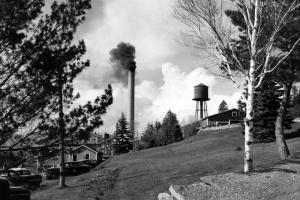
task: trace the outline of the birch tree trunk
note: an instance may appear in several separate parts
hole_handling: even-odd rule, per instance
[[[257,62],[256,64],[257,44],[258,33],[257,35],[258,24],[259,2],[258,0],[257,0],[255,2],[254,20],[253,23],[252,32],[249,30],[251,30],[250,25],[248,25],[249,33],[248,32],[251,46],[250,53],[250,64],[248,78],[248,88],[246,105],[246,109],[245,128],[245,147],[244,168],[244,172],[249,172],[253,170],[253,154],[252,150],[253,142],[253,102],[254,98],[255,82],[255,73]],[[251,21],[251,19],[249,16],[248,20]],[[247,16],[244,17],[247,18]]]
[[[279,154],[281,159],[284,160],[290,155],[290,152],[286,143],[284,136],[283,126],[286,112],[289,101],[290,93],[291,89],[291,85],[289,84],[284,84],[284,92],[282,100],[279,108],[277,117],[276,122],[276,126],[275,131],[276,141],[278,148]]]
[[[254,88],[254,84],[252,80],[251,82],[251,78],[253,81],[254,69],[252,69],[252,73],[250,73],[250,80],[248,83],[248,91],[246,105],[246,117],[244,122],[245,126],[245,146],[244,165],[244,172],[249,172],[253,170],[253,154],[252,150],[253,140],[253,106]]]

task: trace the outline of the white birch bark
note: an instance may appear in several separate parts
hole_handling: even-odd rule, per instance
[[[253,108],[254,86],[252,81],[251,80],[248,84],[248,91],[246,103],[246,117],[244,121],[245,127],[245,139],[244,143],[245,143],[244,162],[244,172],[249,172],[253,170],[253,154],[252,150],[253,140]],[[252,76],[254,70],[252,68]]]
[[[252,27],[252,31],[249,36],[251,46],[250,55],[251,59],[250,60],[250,65],[248,77],[248,91],[246,105],[246,109],[245,130],[245,146],[244,167],[244,172],[249,172],[253,170],[253,154],[252,150],[253,140],[253,107],[254,91],[255,87],[254,84],[255,74],[255,70],[257,67],[256,59],[257,47],[257,43],[258,33],[257,35],[258,22],[259,4],[258,6],[259,0],[255,0],[255,6],[254,19],[253,23],[249,23]],[[251,18],[249,16],[248,18],[249,22],[251,22]],[[244,17],[247,17],[245,12]]]

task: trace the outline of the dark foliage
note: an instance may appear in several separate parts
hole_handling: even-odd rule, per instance
[[[75,140],[87,140],[96,127],[97,128],[103,124],[101,116],[106,113],[108,106],[112,104],[112,89],[110,84],[103,95],[98,97],[92,102],[88,102],[84,105],[72,106],[73,102],[80,96],[73,93],[73,81],[81,71],[89,66],[89,61],[82,58],[86,51],[84,40],[74,41],[74,35],[79,25],[84,21],[86,12],[90,7],[90,0],[70,0],[66,2],[52,2],[50,14],[42,13],[43,1],[34,0],[24,1],[0,1],[1,6],[0,14],[4,16],[0,19],[0,31],[7,31],[6,26],[11,23],[12,28],[11,32],[15,32],[15,36],[8,34],[14,38],[0,38],[0,50],[3,56],[0,58],[1,66],[0,83],[1,87],[0,98],[1,105],[0,124],[0,131],[1,136],[0,141],[5,142],[18,128],[27,126],[28,122],[32,121],[36,123],[36,127],[27,133],[15,143],[10,146],[13,147],[18,145],[35,135],[33,142],[46,145],[56,145],[60,142],[63,149],[64,139],[71,143]]]
[[[246,103],[244,102],[240,99],[237,101],[237,109],[242,112],[246,112]]]
[[[183,136],[181,130],[181,128],[179,124],[175,113],[173,113],[170,111],[168,111],[165,117],[162,122],[161,128],[159,130],[159,134],[162,135],[163,141],[162,139],[162,143],[166,145],[171,143],[176,142],[183,140]]]
[[[143,144],[143,148],[151,148],[157,146],[158,146],[158,136],[159,130],[161,127],[161,123],[157,121],[153,124],[154,123],[149,123],[146,127],[141,138],[142,144]]]
[[[19,153],[13,152],[6,152],[6,153],[1,155],[0,160],[1,165],[2,163],[1,167],[10,168],[18,166],[20,164],[19,161],[22,160],[22,154],[20,151]]]
[[[116,124],[116,129],[114,135],[114,144],[113,144],[115,151],[116,154],[120,154],[130,152],[128,151],[132,150],[132,139],[133,139],[128,128],[128,122],[123,112],[120,117]]]
[[[71,82],[81,70],[89,65],[89,61],[81,61],[81,57],[85,52],[85,46],[83,41],[76,43],[72,41],[75,32],[79,24],[82,23],[85,17],[85,11],[90,8],[90,0],[67,1],[69,3],[58,3],[54,1],[51,7],[51,11],[48,15],[41,12],[44,5],[44,0],[20,0],[6,1],[0,1],[1,6],[0,13],[1,17],[0,22],[0,51],[1,55],[0,62],[0,84],[1,88],[0,95],[0,143],[4,143],[8,139],[21,127],[26,127],[28,123],[34,121],[43,124],[47,118],[57,111],[58,99],[58,77],[64,86],[66,96],[72,94],[72,84],[66,84]],[[36,131],[26,133],[26,137],[33,135]]]
[[[168,111],[165,117],[162,122],[163,123],[157,122],[154,123],[156,124],[148,124],[141,139],[143,143],[145,148],[150,148],[156,146],[162,146],[167,145],[171,143],[178,142],[183,140],[183,135],[181,131],[181,128],[178,122],[176,115],[170,111]]]
[[[281,96],[279,89],[281,88],[275,84],[275,82],[265,79],[261,86],[256,90],[254,98],[254,132],[253,136],[256,142],[267,142],[274,141],[275,137],[274,130],[275,132],[275,125],[277,114],[280,105],[280,101],[279,97]]]
[[[292,106],[289,112],[293,118],[295,118],[300,117],[300,90],[297,92],[296,93],[292,102]]]
[[[224,112],[228,110],[228,106],[226,102],[227,101],[222,100],[222,101],[219,106],[218,111],[219,113]]]

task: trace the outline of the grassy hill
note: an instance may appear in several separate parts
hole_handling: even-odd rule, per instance
[[[220,174],[228,172],[240,172],[243,168],[243,151],[236,151],[237,147],[243,148],[244,141],[241,132],[241,128],[235,128],[223,130],[206,131],[201,134],[191,137],[184,141],[166,146],[157,148],[150,149],[134,153],[125,154],[114,158],[106,167],[119,167],[120,173],[112,191],[107,194],[104,199],[155,199],[158,192],[167,191],[170,184],[190,184],[198,181],[200,177],[205,175]],[[272,166],[279,161],[276,144],[274,143],[258,144],[254,145],[254,164],[256,168],[262,168]],[[300,138],[288,140],[288,143],[292,151],[300,151]]]
[[[121,155],[113,158],[110,162],[105,165],[105,168],[118,168],[119,172],[118,176],[114,184],[113,189],[105,194],[102,199],[109,200],[123,200],[156,199],[158,192],[167,191],[170,184],[190,184],[199,181],[200,177],[207,175],[220,174],[230,172],[240,172],[243,168],[243,137],[241,134],[241,128],[233,128],[221,130],[206,131],[201,134],[191,137],[183,141],[166,146]],[[279,162],[276,143],[270,143],[266,144],[254,144],[254,162],[255,168],[262,168],[269,167]],[[300,138],[288,139],[288,144],[292,152],[296,152],[300,151]],[[48,190],[47,188],[36,193],[34,196],[39,197],[38,193],[44,193]],[[90,177],[88,174],[82,175],[81,180],[83,180],[85,176]],[[242,147],[241,151],[237,151],[237,147]],[[75,177],[67,180],[71,182]],[[72,195],[69,187],[68,191]]]

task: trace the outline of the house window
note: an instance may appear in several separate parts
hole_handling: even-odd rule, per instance
[[[77,161],[77,156],[78,155],[74,154],[72,156],[72,161]]]
[[[88,153],[85,154],[85,159],[88,160],[90,159],[90,154]]]
[[[232,112],[232,117],[235,117],[233,118],[237,117],[237,112]]]

